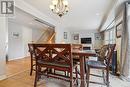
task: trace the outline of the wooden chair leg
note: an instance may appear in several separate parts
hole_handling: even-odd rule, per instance
[[[78,87],[78,70],[76,66],[75,70],[76,74],[76,83]]]
[[[41,74],[39,75],[38,73],[38,77],[37,81],[39,81],[40,78],[41,80]],[[41,67],[39,65],[38,70],[38,72],[41,72]]]
[[[30,76],[32,76],[32,67],[30,70]]]
[[[109,87],[109,70],[106,70],[106,83],[107,87]]]
[[[69,76],[69,72],[67,70],[67,76]]]
[[[47,68],[47,78],[49,78],[49,74],[48,76],[49,72],[49,68]]]
[[[30,72],[30,76],[32,76],[33,66],[33,60],[31,58],[31,67]]]
[[[37,86],[38,76],[39,78],[38,73],[38,67],[36,65],[36,71],[35,76],[34,87],[35,87]]]
[[[70,74],[70,87],[73,87],[73,71],[71,71]]]
[[[84,66],[85,69],[85,74],[87,71],[87,69],[86,58],[84,58],[84,62],[85,66],[84,64],[85,68]]]
[[[56,74],[56,70],[54,68],[54,74]]]
[[[89,83],[90,71],[90,67],[88,66],[86,75],[87,83],[87,87],[89,87]]]
[[[66,71],[64,71],[65,76],[67,76],[66,73]]]
[[[102,72],[103,82],[106,83],[105,78],[104,70],[102,70]]]

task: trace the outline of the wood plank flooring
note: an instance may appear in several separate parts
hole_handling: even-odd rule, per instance
[[[19,73],[30,69],[30,57],[25,57],[27,58],[18,59],[7,62],[6,67],[6,75],[9,77],[15,75]]]
[[[31,59],[27,58],[25,59],[24,59],[13,61],[9,63],[8,64],[7,66],[8,70],[7,72],[10,77],[4,80],[0,81],[0,87],[33,87],[34,79],[34,74],[35,74],[34,72],[32,76],[29,75],[30,67],[30,60]],[[69,87],[69,83],[67,82],[63,82],[65,81],[50,78],[46,78],[44,75],[43,78],[38,83],[37,87]],[[110,87],[130,87],[130,82],[124,81],[120,79],[119,78],[112,75],[110,75]],[[98,78],[91,76],[91,78],[89,78],[93,81],[97,81],[100,82],[104,81],[102,79],[97,77]],[[96,84],[93,84],[91,82],[89,87],[107,87],[105,86],[100,85]],[[101,74],[98,70],[96,71],[91,70],[92,73]],[[12,75],[11,75],[12,73],[16,73]]]

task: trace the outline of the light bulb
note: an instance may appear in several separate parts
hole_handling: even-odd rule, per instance
[[[50,5],[50,9],[53,10],[54,8],[54,6],[52,5]]]
[[[68,1],[66,0],[64,0],[63,3],[64,5],[68,5]]]
[[[56,9],[56,13],[57,13],[61,10],[58,9]]]
[[[53,5],[57,5],[58,1],[59,0],[53,0],[52,3]]]
[[[69,11],[69,8],[67,6],[66,11]]]

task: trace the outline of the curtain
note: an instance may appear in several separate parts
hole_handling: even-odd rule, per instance
[[[128,15],[128,11],[130,11],[130,4],[126,3],[125,6],[123,17],[123,29],[122,33],[121,46],[121,61],[120,59],[121,62],[120,67],[121,69],[120,70],[121,76],[128,78],[130,75],[130,16]]]

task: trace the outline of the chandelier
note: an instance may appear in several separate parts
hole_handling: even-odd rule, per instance
[[[51,6],[50,4],[50,8],[52,11],[54,13],[61,17],[67,13],[68,13],[68,1],[66,0],[53,0]]]

